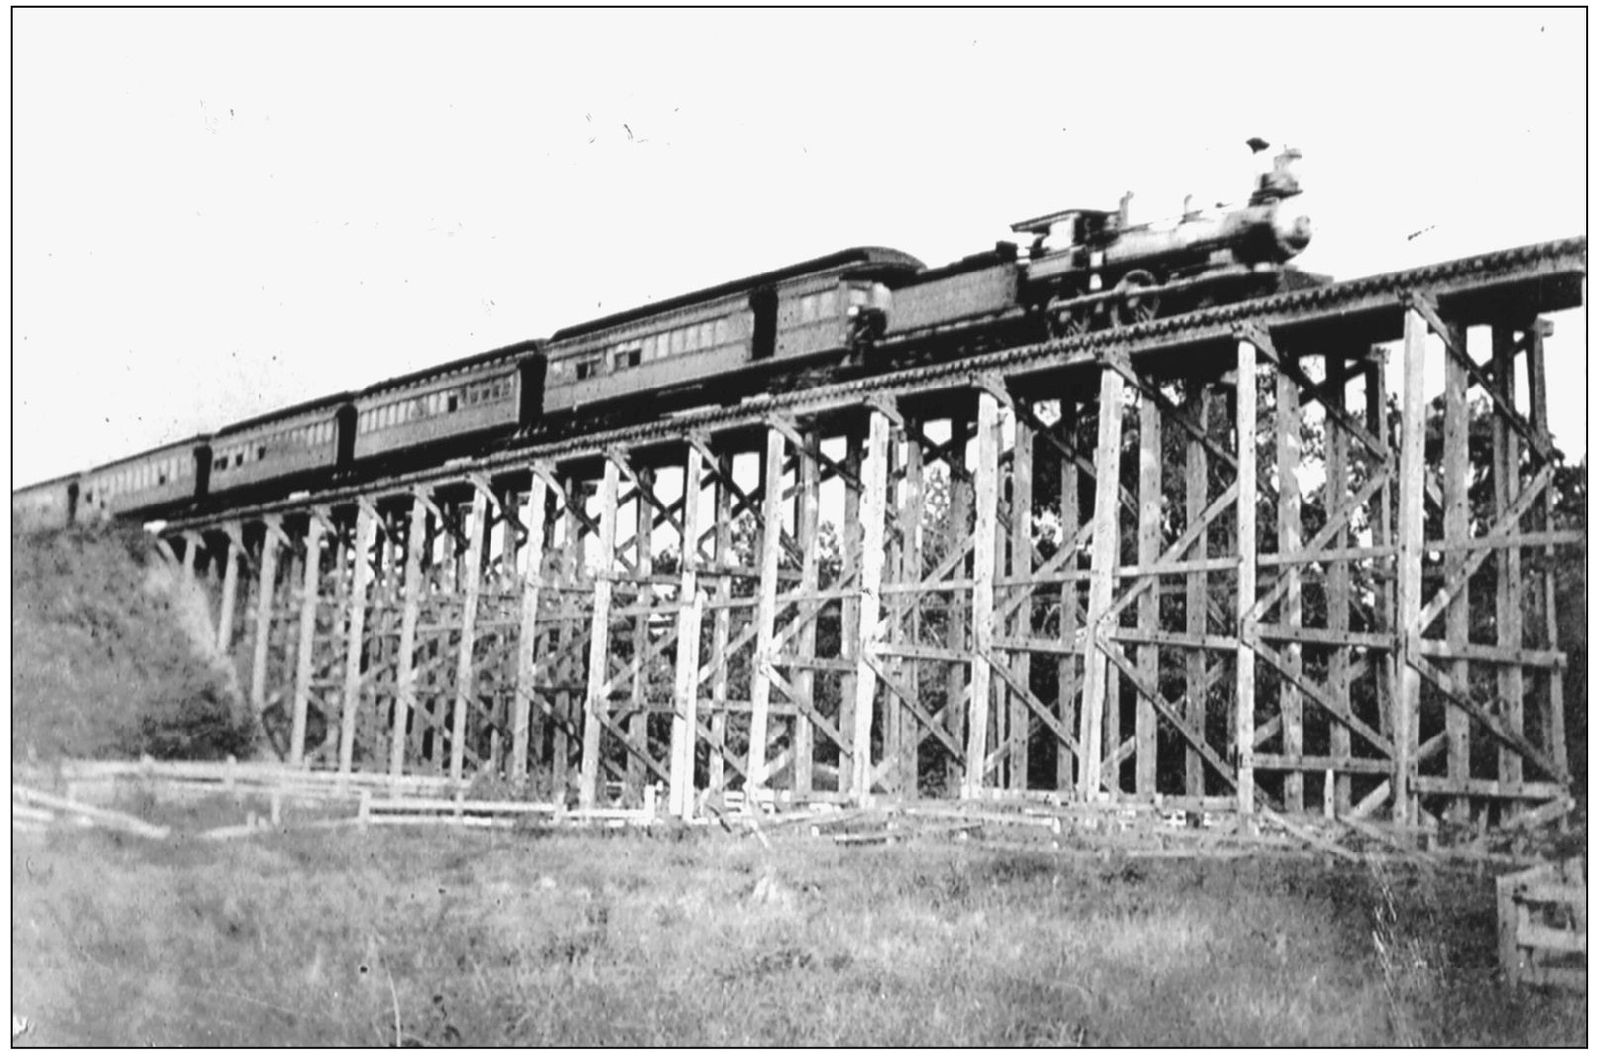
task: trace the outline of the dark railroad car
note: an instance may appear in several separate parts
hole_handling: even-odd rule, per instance
[[[225,427],[212,437],[208,494],[217,494],[282,478],[291,478],[314,471],[332,469],[349,458],[349,451],[343,451],[341,421],[351,415],[350,394],[341,392]]]
[[[508,430],[531,424],[538,413],[544,365],[541,359],[542,341],[526,341],[402,376],[369,387],[356,396],[354,458],[358,460],[417,447],[425,447],[490,431]]]
[[[887,314],[885,334],[892,337],[936,326],[969,321],[1011,310],[1019,304],[1019,268],[1016,247],[1010,243],[1000,243],[994,251],[973,256],[943,267],[923,272],[910,283],[894,291]]]
[[[31,531],[65,527],[75,520],[80,476],[74,473],[30,485],[12,492],[12,522],[14,530]]]
[[[892,249],[857,248],[626,311],[556,332],[547,347],[546,411],[561,411],[603,401],[644,394],[716,378],[774,361],[799,360],[846,348],[849,341],[852,307],[886,303],[886,285],[900,282],[923,267],[917,259]]]
[[[207,434],[198,436],[159,447],[88,471],[81,476],[75,516],[78,521],[89,522],[191,500],[196,496],[198,475],[208,440]]]

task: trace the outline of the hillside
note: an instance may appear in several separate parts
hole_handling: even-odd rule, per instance
[[[13,760],[47,762],[62,758],[125,758],[148,754],[160,759],[206,759],[250,752],[253,728],[229,667],[214,656],[205,641],[208,622],[205,594],[164,563],[149,535],[134,527],[12,534],[12,626],[11,719]]]

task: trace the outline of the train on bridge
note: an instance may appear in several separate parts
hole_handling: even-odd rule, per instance
[[[862,246],[604,317],[558,332],[270,413],[13,492],[13,523],[34,529],[127,516],[151,519],[276,496],[454,458],[519,439],[555,437],[678,407],[737,401],[753,392],[876,370],[881,352],[957,332],[993,335],[996,342],[1028,341],[1130,324],[1321,282],[1289,265],[1311,240],[1310,221],[1287,204],[1301,192],[1292,149],[1277,154],[1243,206],[1191,210],[1165,225],[1130,224],[1128,193],[1117,210],[1070,209],[1013,224],[1020,239],[936,269],[899,250]]]

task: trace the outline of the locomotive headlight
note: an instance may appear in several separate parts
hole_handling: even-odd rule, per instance
[[[1277,246],[1285,259],[1295,256],[1306,248],[1313,234],[1313,229],[1309,218],[1305,215],[1292,216],[1289,212],[1277,208],[1272,215],[1272,228]]]

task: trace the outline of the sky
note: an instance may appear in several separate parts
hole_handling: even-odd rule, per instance
[[[1009,11],[53,10],[13,11],[12,485],[86,468],[280,407],[553,331],[603,314],[854,245],[892,245],[935,265],[993,246],[1013,221],[1070,206],[1112,207],[1130,189],[1135,221],[1174,215],[1189,192],[1202,202],[1243,200],[1254,172],[1246,138],[1298,146],[1315,237],[1301,265],[1342,279],[1586,232],[1584,11]],[[1551,426],[1570,459],[1584,455],[1586,388],[1551,382]],[[1551,378],[1582,377],[1585,313],[1557,315]]]

